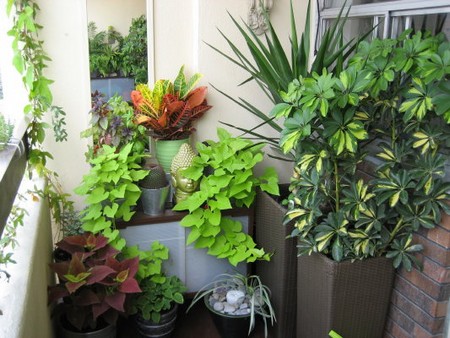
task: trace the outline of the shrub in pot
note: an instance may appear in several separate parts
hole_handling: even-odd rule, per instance
[[[58,276],[60,284],[48,287],[49,303],[55,303],[59,300],[64,300],[55,307],[58,317],[58,337],[65,337],[66,333],[69,337],[75,337],[74,333],[80,333],[79,337],[84,337],[83,333],[98,331],[105,332],[105,337],[115,337],[115,330],[114,326],[120,314],[125,312],[124,304],[129,295],[141,291],[135,278],[139,262],[138,258],[119,260],[116,255],[120,252],[108,244],[108,239],[101,235],[95,235],[91,233],[86,233],[82,235],[68,236],[55,245],[71,255],[70,261],[49,264],[51,268]]]
[[[296,157],[295,173],[292,180],[286,222],[296,222],[292,235],[298,237],[300,255],[321,253],[333,260],[324,263],[330,266],[336,266],[335,262],[343,262],[345,266],[354,260],[355,267],[372,257],[386,257],[391,259],[395,269],[402,265],[408,270],[420,263],[413,254],[422,248],[412,242],[412,234],[421,227],[430,228],[440,221],[441,211],[449,213],[450,209],[446,202],[450,185],[444,181],[444,158],[441,151],[448,151],[450,112],[447,103],[450,97],[448,78],[450,68],[442,66],[448,63],[449,45],[440,35],[435,37],[420,33],[411,36],[407,32],[397,39],[374,40],[360,43],[356,53],[340,73],[330,74],[326,72],[296,79],[289,85],[289,91],[281,93],[285,102],[275,106],[271,115],[285,118],[280,144],[285,152],[295,151]],[[359,331],[357,325],[342,327],[342,320],[333,327],[345,337],[365,336],[370,333]],[[299,297],[298,311],[309,308]],[[297,291],[306,298],[305,281]],[[359,306],[354,310],[373,321],[373,316],[367,316]],[[312,312],[305,310],[302,323]],[[304,336],[323,335],[304,331]],[[374,336],[381,335],[380,331],[372,330]],[[317,263],[326,258],[314,258]]]
[[[298,27],[291,0],[290,15],[290,34],[282,36],[270,23],[267,33],[263,36],[256,36],[251,29],[239,23],[239,21],[232,17],[233,22],[240,34],[238,34],[247,47],[247,53],[237,46],[235,36],[220,32],[227,42],[232,52],[227,52],[211,45],[211,47],[246,72],[250,80],[255,81],[261,89],[261,93],[276,104],[283,101],[279,90],[287,92],[289,83],[300,76],[306,76],[312,72],[320,72],[324,69],[331,71],[338,70],[356,47],[359,39],[352,40],[342,44],[347,16],[342,10],[332,25],[325,29],[318,45],[310,42],[311,25],[309,0],[304,27]],[[270,262],[256,261],[256,271],[266,285],[270,286],[273,296],[272,300],[279,319],[271,331],[274,337],[286,338],[295,337],[295,311],[296,265],[295,253],[296,249],[295,239],[284,240],[291,233],[292,226],[282,226],[282,220],[287,208],[276,202],[268,193],[260,192],[256,204],[256,241],[276,254]],[[262,109],[255,100],[241,97],[236,98],[219,89],[217,90],[258,119],[258,123],[250,128],[232,123],[224,122],[227,126],[240,130],[254,138],[261,139],[268,143],[273,150],[268,156],[293,162],[294,153],[283,154],[279,147],[279,135],[282,130],[282,125],[273,120],[266,109]],[[310,58],[312,45],[317,51],[313,59]],[[279,201],[283,200],[288,195],[282,195]],[[293,163],[286,162],[289,167]],[[287,50],[282,45],[288,46]]]
[[[169,80],[158,80],[152,89],[147,84],[137,84],[136,90],[132,91],[131,96],[137,114],[136,123],[147,128],[149,135],[156,140],[156,156],[159,162],[166,172],[170,171],[171,162],[173,157],[177,154],[180,146],[184,143],[188,143],[189,136],[195,131],[193,123],[204,115],[211,107],[207,103],[206,99],[207,89],[206,85],[194,88],[203,75],[198,73],[194,74],[190,79],[186,78],[184,72],[184,65],[180,69],[176,78],[173,82]]]
[[[268,335],[268,320],[273,325],[276,320],[275,314],[270,299],[270,291],[267,286],[263,285],[258,275],[245,276],[236,272],[235,274],[222,274],[218,276],[216,280],[204,286],[195,296],[188,310],[196,303],[200,300],[203,300],[210,313],[222,338],[239,338],[249,336],[255,326],[255,321],[257,316],[261,317],[264,323],[265,333],[266,338]]]

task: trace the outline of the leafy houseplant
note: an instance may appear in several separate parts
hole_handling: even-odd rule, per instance
[[[103,145],[115,146],[118,150],[128,143],[133,143],[133,151],[140,153],[144,151],[147,141],[145,133],[145,128],[134,123],[134,114],[133,109],[121,96],[115,95],[106,102],[102,93],[95,91],[91,96],[91,108],[90,112],[91,116],[90,127],[81,133],[81,137],[92,137],[93,142],[93,146],[90,146],[86,155],[88,159],[97,156]]]
[[[61,311],[63,323],[67,319],[68,323],[66,330],[74,330],[78,332],[86,332],[96,330],[107,324],[115,325],[119,313],[125,313],[124,304],[129,294],[136,293],[141,291],[135,278],[138,267],[138,258],[121,260],[115,258],[119,252],[108,244],[108,239],[101,235],[94,235],[90,232],[82,235],[70,236],[57,243],[58,247],[71,254],[71,261],[50,264],[53,271],[57,273],[60,283],[49,287],[49,303],[57,302],[60,298],[64,300],[56,310]]]
[[[192,123],[201,117],[212,106],[208,106],[206,100],[207,87],[203,86],[193,89],[201,78],[201,74],[194,74],[188,81],[184,74],[184,66],[182,66],[179,71],[178,75],[173,83],[169,80],[158,80],[155,84],[153,90],[144,84],[137,85],[136,90],[131,93],[131,97],[137,113],[137,124],[145,126],[148,130],[150,135],[157,140],[172,140],[183,139],[187,137],[195,130]]]
[[[441,152],[448,152],[450,88],[448,82],[450,55],[449,44],[440,36],[433,37],[420,33],[411,36],[407,32],[397,39],[374,40],[360,43],[357,52],[339,74],[325,73],[295,79],[289,86],[288,91],[281,94],[285,102],[277,105],[272,112],[272,116],[285,118],[280,144],[285,152],[295,151],[296,157],[295,175],[292,179],[286,222],[293,222],[295,226],[293,233],[299,240],[299,254],[323,253],[299,258],[298,290],[297,322],[302,327],[297,332],[298,337],[324,336],[333,328],[343,336],[374,337],[382,335],[391,291],[393,268],[402,265],[407,270],[420,263],[414,255],[422,246],[412,243],[412,234],[421,227],[430,228],[440,222],[441,212],[450,212],[447,202],[450,185],[443,180],[445,160]],[[330,299],[334,304],[330,307],[347,319],[336,318],[331,311],[318,308],[317,312],[311,313],[312,304],[317,304],[317,285],[325,295],[325,276],[342,276],[342,271],[358,273],[343,282],[338,278],[326,282],[334,296],[347,293],[347,299]],[[364,308],[357,296],[374,295],[384,287],[386,294],[370,301],[364,298],[371,308]],[[329,267],[333,272],[317,271],[318,266]],[[307,319],[321,317],[328,318],[319,323]],[[351,286],[350,290],[334,292],[345,285]],[[392,271],[391,277],[385,276],[387,269],[387,263]],[[374,313],[374,304],[379,305],[379,313]],[[380,325],[374,329],[375,315]],[[377,285],[376,289],[367,290],[371,285]],[[390,285],[383,284],[390,279]]]
[[[334,260],[357,259],[385,255],[392,258],[395,268],[403,264],[408,271],[416,260],[413,254],[421,248],[411,243],[412,233],[421,227],[431,228],[440,221],[441,211],[450,212],[445,200],[449,197],[447,191],[450,185],[443,181],[445,160],[440,151],[448,151],[448,143],[450,115],[448,75],[450,71],[449,45],[441,36],[433,37],[419,33],[408,38],[408,31],[398,39],[374,40],[370,43],[363,42],[340,75],[326,74],[295,80],[290,84],[288,92],[282,94],[286,102],[275,107],[273,114],[287,118],[281,140],[284,152],[295,148],[298,157],[286,221],[294,220],[296,225],[295,235],[300,238],[300,254],[322,252],[331,256]],[[356,174],[358,166],[369,163],[370,158],[376,158],[377,163],[370,179]]]
[[[83,176],[83,180],[80,186],[75,189],[75,193],[82,196],[86,196],[85,200],[87,205],[82,214],[83,230],[95,233],[101,233],[109,239],[118,250],[122,249],[125,245],[125,240],[120,238],[119,233],[115,226],[115,220],[121,218],[125,221],[129,221],[134,213],[132,209],[137,203],[141,193],[137,183],[145,177],[149,172],[141,169],[140,163],[144,155],[140,154],[132,153],[133,143],[129,143],[123,147],[117,152],[116,148],[107,145],[103,145],[101,153],[96,157],[90,160],[91,168],[89,173]]]
[[[129,30],[129,34],[124,37],[121,50],[122,56],[122,70],[125,75],[130,75],[134,77],[135,83],[147,83],[148,81],[147,43],[147,22],[145,16],[144,15],[133,19]]]
[[[254,200],[258,188],[273,194],[278,194],[277,175],[273,168],[267,168],[262,176],[256,177],[253,171],[255,165],[263,160],[262,144],[254,144],[250,141],[238,137],[234,138],[224,129],[218,128],[218,142],[208,141],[204,144],[197,144],[198,156],[194,159],[191,167],[183,171],[183,175],[195,181],[200,180],[200,190],[178,203],[172,210],[188,210],[189,214],[181,220],[181,225],[191,230],[187,240],[187,244],[195,243],[195,248],[208,248],[208,254],[227,259],[233,265],[243,261],[252,262],[258,259],[269,260],[270,256],[262,249],[258,249],[251,236],[243,232],[241,223],[223,215],[222,212],[233,207],[250,207]]]
[[[236,319],[243,322],[248,328],[248,336],[254,328],[256,316],[261,316],[264,322],[265,330],[265,337],[268,337],[267,322],[269,319],[272,326],[276,319],[270,299],[270,290],[261,281],[258,275],[245,276],[236,272],[235,274],[222,274],[214,281],[204,286],[195,296],[188,310],[196,303],[200,300],[204,299],[207,308],[212,312],[214,321],[218,329],[222,336],[227,337],[225,332],[230,331],[238,334],[237,329],[234,329]],[[244,326],[244,333],[247,328]]]
[[[130,310],[131,315],[136,313],[135,320],[139,333],[143,336],[151,336],[156,333],[161,336],[164,332],[168,334],[173,330],[177,314],[177,304],[181,304],[185,301],[182,293],[186,291],[185,287],[178,277],[174,276],[167,276],[163,273],[162,264],[169,256],[168,248],[156,241],[154,241],[150,251],[141,251],[136,247],[126,248],[125,253],[128,257],[139,256],[139,267],[137,277],[142,293],[132,298]]]
[[[146,320],[150,320],[155,323],[159,323],[161,318],[161,312],[170,310],[176,304],[182,304],[184,301],[183,293],[187,289],[177,276],[165,276],[161,275],[156,278],[146,278],[140,282],[140,286],[143,292],[137,296],[133,304],[134,308],[134,312],[138,312]]]

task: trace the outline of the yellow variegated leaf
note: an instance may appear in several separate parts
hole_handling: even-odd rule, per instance
[[[400,194],[400,192],[396,192],[392,197],[391,195],[390,202],[390,206],[393,207],[396,205],[399,200]]]

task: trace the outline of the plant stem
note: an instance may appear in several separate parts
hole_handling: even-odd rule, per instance
[[[336,212],[338,212],[340,207],[340,192],[339,179],[338,164],[336,158],[334,161],[335,185],[335,187],[336,201],[335,199],[336,207]]]

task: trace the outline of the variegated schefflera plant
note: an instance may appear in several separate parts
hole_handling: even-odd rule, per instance
[[[288,92],[281,93],[285,102],[275,106],[271,114],[278,118],[285,118],[280,144],[285,153],[295,151],[296,160],[285,222],[294,222],[295,228],[292,235],[299,237],[299,254],[323,253],[337,261],[382,256],[392,257],[395,268],[403,265],[408,270],[421,264],[414,255],[423,248],[412,241],[412,234],[421,227],[432,228],[441,221],[441,212],[450,213],[450,209],[446,202],[449,197],[450,184],[445,181],[445,164],[450,142],[450,46],[443,35],[431,36],[427,33],[412,34],[409,30],[397,39],[377,39],[360,44],[357,51],[341,72],[329,74],[325,69],[321,75],[313,73],[311,77],[301,77],[290,83]]]

